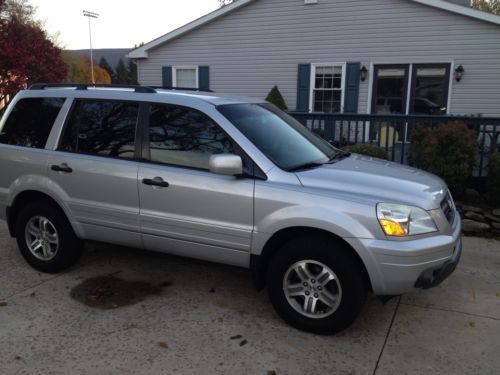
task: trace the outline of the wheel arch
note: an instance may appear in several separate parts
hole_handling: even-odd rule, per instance
[[[14,238],[16,234],[15,228],[18,215],[22,208],[31,202],[43,200],[48,201],[55,205],[66,218],[71,222],[66,212],[61,204],[54,198],[47,193],[36,190],[26,190],[17,194],[12,201],[12,202],[7,208],[7,221],[9,233]]]
[[[296,238],[307,236],[320,236],[327,237],[330,241],[338,243],[350,250],[349,253],[358,265],[363,277],[363,280],[368,290],[372,291],[372,285],[368,271],[362,259],[353,247],[341,237],[327,230],[311,227],[287,227],[274,233],[265,244],[260,255],[251,254],[250,266],[254,283],[258,290],[262,290],[266,285],[266,277],[268,266],[272,258],[284,244]]]

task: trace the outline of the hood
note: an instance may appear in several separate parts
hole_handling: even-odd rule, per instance
[[[296,173],[303,186],[323,189],[359,197],[363,197],[380,202],[411,204],[428,210],[438,208],[447,191],[447,187],[444,181],[433,174],[417,169],[392,162],[356,154],[352,154],[351,156],[333,164],[326,164],[320,167]]]

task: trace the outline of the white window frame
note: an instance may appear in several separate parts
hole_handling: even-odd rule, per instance
[[[195,71],[196,83],[196,87],[193,88],[195,89],[199,89],[199,70],[198,66],[191,66],[185,65],[187,66],[173,66],[172,71],[172,78],[173,86],[174,88],[178,87],[177,82],[177,70],[180,69],[180,70],[185,69],[194,69]]]
[[[311,66],[310,87],[309,100],[309,112],[312,113],[314,108],[314,95],[315,85],[316,69],[319,67],[342,67],[341,87],[340,91],[341,91],[341,109],[339,113],[344,113],[345,89],[346,72],[346,68],[347,62],[331,62],[329,63],[312,63]]]

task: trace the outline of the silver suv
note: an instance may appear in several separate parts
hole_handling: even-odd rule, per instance
[[[75,263],[82,252],[82,240],[95,240],[218,262],[250,269],[258,290],[267,287],[273,305],[280,316],[295,328],[322,334],[335,333],[349,326],[360,312],[368,292],[383,297],[436,286],[454,271],[461,253],[460,220],[445,183],[434,175],[405,166],[338,150],[309,131],[294,119],[265,101],[203,93],[172,91],[141,87],[119,88],[115,87],[35,85],[15,97],[0,122],[0,212],[28,263],[42,272],[59,272]]]

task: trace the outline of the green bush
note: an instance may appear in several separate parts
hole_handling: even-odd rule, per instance
[[[343,148],[343,150],[348,152],[355,153],[387,160],[388,160],[387,154],[385,150],[375,145],[367,144],[357,144],[355,145],[347,146]]]
[[[489,159],[488,170],[488,186],[489,194],[488,194],[491,198],[494,204],[500,204],[500,153],[496,153],[491,155]]]
[[[465,191],[467,179],[471,174],[477,149],[476,134],[463,123],[459,122],[453,123],[441,124],[435,128],[419,126],[414,129],[410,140],[411,144],[408,160],[411,165],[435,174],[444,179],[450,188],[455,194],[460,195]]]
[[[277,86],[274,86],[269,93],[265,100],[273,104],[280,109],[284,111],[285,111],[289,110],[284,99]]]

